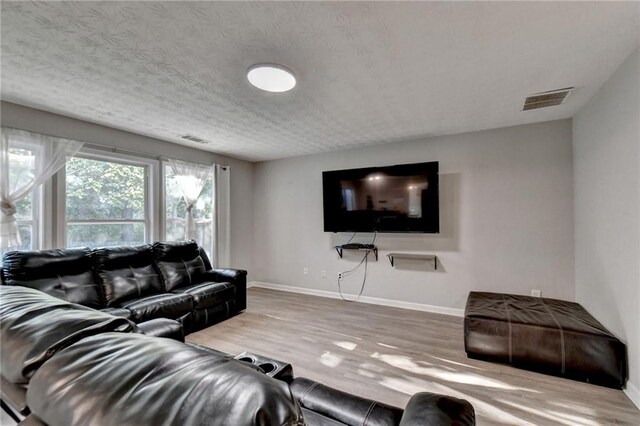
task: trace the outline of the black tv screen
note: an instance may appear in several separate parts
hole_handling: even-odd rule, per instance
[[[324,222],[324,232],[391,232],[439,233],[438,162],[421,163],[323,172]]]

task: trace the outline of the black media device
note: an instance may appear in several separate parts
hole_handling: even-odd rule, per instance
[[[432,233],[439,233],[439,189],[438,162],[420,163],[323,172],[324,222],[324,232],[330,232]]]
[[[347,243],[337,247],[344,249],[358,250],[363,249],[368,249],[370,250],[375,248],[375,245],[371,244],[361,243]]]

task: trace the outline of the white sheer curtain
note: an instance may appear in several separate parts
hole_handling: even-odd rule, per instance
[[[81,142],[15,129],[2,127],[1,131],[0,144],[0,248],[16,247],[21,245],[21,241],[16,220],[16,203],[30,194],[37,186],[42,184],[64,166],[68,156],[74,156],[82,146]],[[25,146],[37,146],[41,148],[43,160],[36,163],[38,167],[31,168],[27,171],[18,172],[12,170],[12,156],[14,163],[14,168],[17,163],[17,158],[9,152],[12,146],[18,147]]]
[[[207,179],[210,177],[213,170],[212,166],[191,163],[173,159],[169,159],[169,163],[187,206],[185,233],[185,240],[196,239],[196,231],[194,222],[193,209],[195,203],[202,191]]]
[[[230,267],[230,223],[231,219],[230,212],[230,166],[216,165],[214,203],[215,201],[214,216],[214,221],[215,225],[214,232],[214,258],[212,261],[215,267]]]

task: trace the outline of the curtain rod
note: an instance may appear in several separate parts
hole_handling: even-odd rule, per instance
[[[92,149],[107,151],[115,153],[119,153],[137,156],[142,158],[146,158],[161,161],[166,161],[170,159],[174,159],[182,161],[188,161],[183,159],[164,157],[166,156],[157,156],[140,151],[124,149],[102,144],[79,141],[83,143],[83,146]],[[36,133],[47,136],[64,139],[69,139],[78,140],[76,139],[39,132],[7,126],[0,126],[3,128],[12,129],[25,132]],[[189,161],[187,162],[209,166],[214,165],[219,165],[223,170],[227,170],[229,166],[227,164],[207,163],[196,161]]]
[[[132,155],[144,158],[154,159],[160,161],[167,161],[170,159],[177,159],[164,156],[159,156],[150,154],[140,151],[119,148],[101,144],[91,143],[86,142],[83,146],[88,148],[95,149],[117,153]],[[189,160],[189,162],[210,166],[210,165],[214,165],[217,163],[205,163],[197,161],[193,161]],[[226,169],[227,165],[220,165]],[[188,160],[178,159],[177,160],[186,161]]]

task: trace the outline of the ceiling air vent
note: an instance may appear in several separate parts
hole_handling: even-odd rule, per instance
[[[558,105],[561,105],[575,87],[567,87],[569,88],[558,89],[540,93],[529,96],[526,99],[523,107],[523,111]]]
[[[180,138],[194,142],[202,144],[206,144],[211,143],[211,142],[202,138],[189,134],[184,134],[186,135],[181,135]]]

